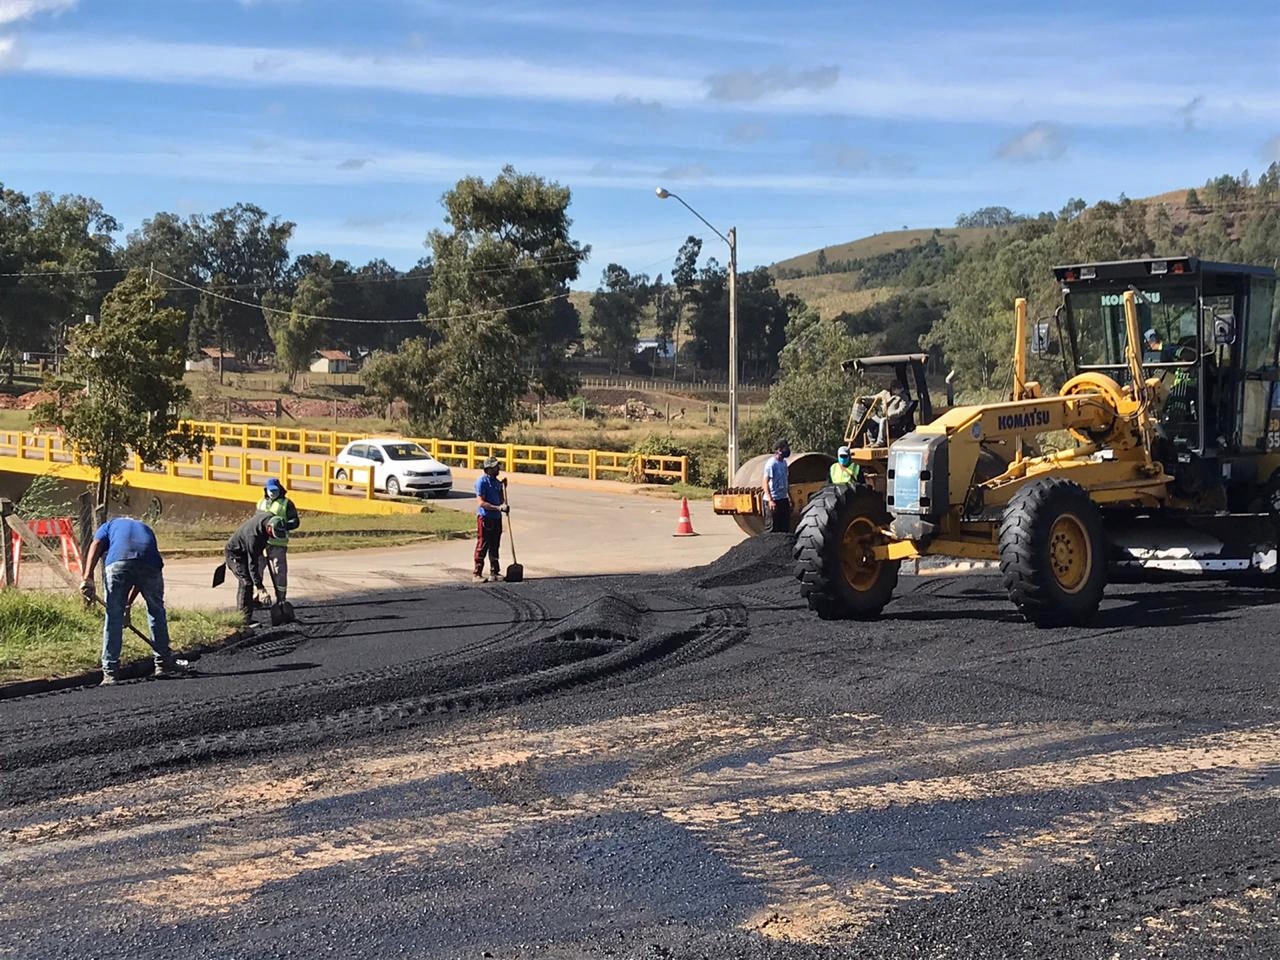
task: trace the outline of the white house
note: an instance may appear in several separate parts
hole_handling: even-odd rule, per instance
[[[309,368],[312,373],[347,373],[352,371],[356,365],[352,358],[345,351],[335,350],[318,350],[314,355]]]

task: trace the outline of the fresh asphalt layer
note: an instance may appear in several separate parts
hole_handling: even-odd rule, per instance
[[[714,563],[673,575],[561,578],[514,584],[424,586],[302,606],[297,628],[263,633],[200,661],[198,675],[0,701],[0,957],[802,957],[1277,957],[1280,947],[1280,700],[1275,590],[1214,582],[1111,586],[1099,618],[1090,627],[1039,631],[1019,620],[992,574],[902,577],[898,597],[875,624],[821,622],[804,609],[789,571],[787,538],[746,540]]]

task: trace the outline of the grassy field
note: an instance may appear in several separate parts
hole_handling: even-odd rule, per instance
[[[101,610],[86,610],[79,598],[40,592],[0,591],[0,682],[71,675],[96,668],[100,661],[102,621]],[[169,609],[168,613],[172,643],[176,653],[219,641],[231,633],[241,621],[237,614]],[[150,646],[125,630],[122,663],[151,658]],[[135,615],[136,626],[146,633],[145,614],[140,605]]]
[[[818,312],[822,319],[831,319],[843,312],[857,312],[889,298],[902,291],[895,288],[885,287],[861,289],[857,287],[857,274],[839,273],[777,281],[777,288],[784,293],[793,293]]]
[[[24,430],[29,429],[31,422],[30,412],[23,410],[0,410],[0,429],[7,430]]]
[[[311,514],[304,517],[302,527],[290,537],[290,551],[295,553],[355,549],[367,547],[389,547],[440,539],[460,539],[474,534],[475,520],[466,510],[434,509],[426,513],[389,516],[354,516]],[[162,518],[156,522],[155,528],[162,553],[168,558],[220,556],[229,537],[237,525],[234,521],[208,520],[191,523],[175,523]]]

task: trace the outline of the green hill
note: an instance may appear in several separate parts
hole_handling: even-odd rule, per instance
[[[925,244],[931,237],[943,243],[953,241],[961,248],[969,247],[998,232],[998,228],[926,228],[884,232],[801,254],[773,264],[770,269],[778,277],[816,274],[819,254],[823,253],[829,264],[846,261],[870,259]]]

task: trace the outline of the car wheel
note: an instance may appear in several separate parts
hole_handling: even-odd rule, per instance
[[[393,476],[386,479],[385,490],[388,495],[394,497],[398,497],[401,492],[401,488],[399,482],[396,477]]]
[[[339,481],[346,481],[348,477],[347,471],[343,469],[338,469],[335,474],[335,479]]]

